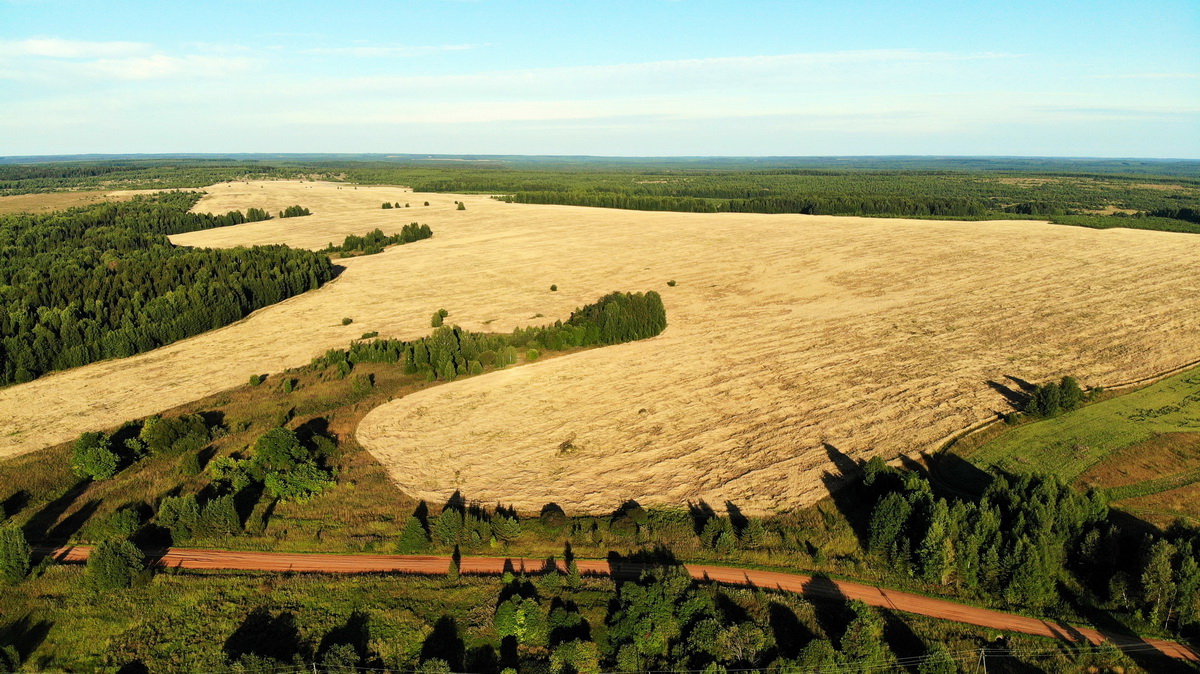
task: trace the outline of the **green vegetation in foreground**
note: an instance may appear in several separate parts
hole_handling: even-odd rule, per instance
[[[999,634],[991,630],[838,602],[815,604],[787,593],[718,587],[683,581],[664,569],[640,582],[563,576],[430,578],[376,575],[347,576],[217,572],[163,573],[130,589],[100,594],[89,587],[81,567],[51,567],[16,590],[0,594],[0,650],[9,643],[26,668],[113,672],[124,666],[152,672],[235,671],[271,671],[301,663],[334,671],[355,666],[404,671],[459,671],[497,673],[510,666],[520,671],[562,673],[650,667],[665,660],[716,673],[729,668],[772,666],[802,671],[818,666],[860,667],[904,661],[924,665],[920,672],[952,672],[976,662],[980,647],[997,649],[988,666],[992,672],[1085,671],[1094,666],[1138,671],[1142,655],[1127,656],[1114,649],[1071,648],[1044,638]]]
[[[1150,439],[1159,433],[1200,431],[1200,367],[1173,376],[1143,389],[1054,417],[1014,428],[980,447],[964,458],[981,469],[1020,475],[1055,475],[1066,481],[1071,481],[1113,452]]]

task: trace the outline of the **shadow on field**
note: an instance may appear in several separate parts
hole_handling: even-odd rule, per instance
[[[49,543],[48,538],[57,521],[87,490],[91,482],[85,479],[78,482],[58,497],[45,505],[27,521],[23,528],[26,538],[32,544]]]
[[[867,490],[860,478],[862,474],[861,464],[830,443],[822,443],[830,461],[839,472],[824,471],[821,478],[835,505],[850,526],[861,546],[865,549],[868,543],[869,535],[868,527],[870,515],[875,499],[867,494]]]
[[[833,580],[824,574],[816,574],[802,586],[802,595],[812,603],[814,610],[814,617],[827,638],[835,644],[839,641],[853,617],[847,598]]]
[[[0,645],[7,646],[14,646],[21,661],[26,661],[39,646],[43,643],[54,623],[47,620],[34,620],[27,614],[0,630]]]
[[[447,662],[451,671],[463,671],[465,651],[465,644],[456,621],[452,616],[443,615],[436,623],[422,645],[420,656],[421,663],[434,658]]]
[[[986,383],[988,387],[1001,395],[1011,405],[1014,410],[1022,409],[1029,399],[1029,395],[1022,391],[1016,390],[993,380],[988,380]]]
[[[252,611],[238,628],[227,639],[223,647],[229,661],[235,661],[244,655],[252,655],[284,661],[290,661],[295,653],[299,653],[301,648],[301,640],[294,615],[286,610],[273,617],[265,607],[259,607]]]

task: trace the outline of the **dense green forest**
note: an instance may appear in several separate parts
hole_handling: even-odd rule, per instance
[[[213,250],[172,246],[165,235],[249,222],[241,212],[213,215],[187,212],[200,196],[196,193],[166,192],[121,203],[105,203],[41,215],[19,214],[0,217],[0,299],[6,307],[0,314],[0,385],[28,381],[50,371],[78,366],[103,359],[129,356],[233,322],[260,308],[317,287],[332,278],[333,267],[326,256],[279,246]],[[251,209],[260,220],[266,213]]]

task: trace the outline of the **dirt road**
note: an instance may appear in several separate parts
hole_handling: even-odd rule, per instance
[[[1143,639],[970,606],[944,600],[857,583],[807,575],[719,566],[687,564],[686,568],[694,578],[727,584],[795,592],[811,599],[861,600],[868,605],[1001,630],[1096,644],[1109,641],[1121,646],[1151,646],[1171,657],[1200,662],[1200,653],[1182,644],[1156,639]],[[352,555],[229,551],[173,548],[146,553],[155,565],[191,569],[214,569],[338,573],[388,572],[433,575],[446,573],[452,559],[446,556]],[[461,557],[459,572],[469,574],[500,574],[507,570],[535,573],[548,569],[547,560],[489,557]],[[617,578],[636,577],[645,566],[641,564],[577,559],[578,570],[585,575],[610,575]],[[42,551],[61,563],[84,563],[90,551],[89,547],[75,546]],[[559,560],[557,568],[566,571]]]

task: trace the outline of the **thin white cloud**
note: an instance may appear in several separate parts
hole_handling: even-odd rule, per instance
[[[152,46],[144,43],[119,41],[104,42],[65,40],[54,38],[37,38],[17,41],[0,41],[0,56],[17,57],[40,57],[62,59],[80,59],[124,57],[147,53],[152,50]]]
[[[406,46],[371,46],[324,48],[314,48],[304,50],[300,53],[326,55],[340,55],[361,58],[406,58],[453,51],[463,51],[477,48],[483,45],[469,44],[456,44],[452,45]]]
[[[1092,77],[1095,79],[1143,79],[1152,80],[1175,79],[1200,79],[1200,74],[1194,73],[1134,73],[1130,74],[1099,75]]]
[[[170,56],[163,54],[155,54],[150,56],[124,59],[102,59],[86,64],[87,70],[99,75],[124,80],[149,80],[182,76],[197,77],[224,77],[234,73],[249,70],[253,63],[252,59],[190,55],[181,57]]]

